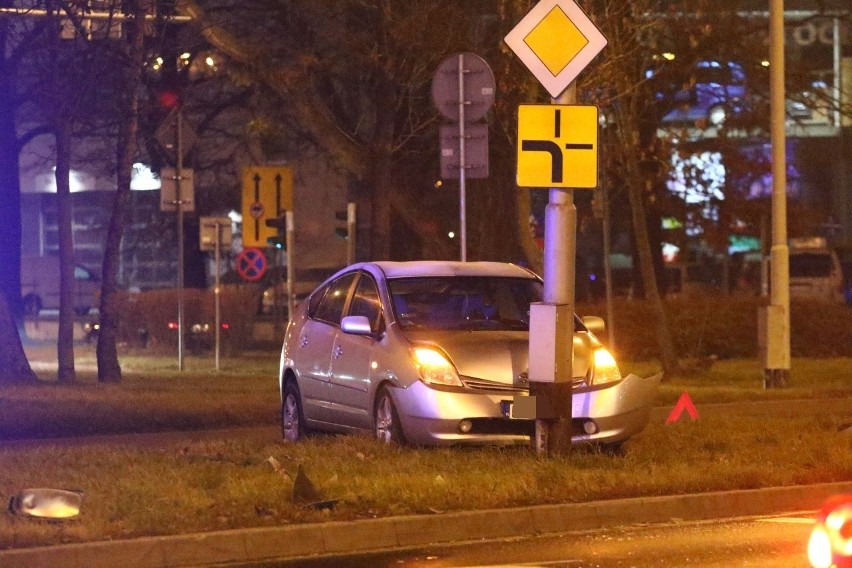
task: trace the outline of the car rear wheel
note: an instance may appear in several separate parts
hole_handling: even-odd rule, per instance
[[[385,443],[391,444],[401,444],[405,441],[401,425],[397,411],[389,390],[385,387],[381,387],[377,395],[374,413],[374,430],[377,439]]]
[[[285,384],[284,397],[282,402],[281,417],[282,435],[285,440],[291,442],[297,442],[309,434],[309,430],[305,423],[304,415],[302,409],[300,392],[298,386],[294,380],[290,380]]]

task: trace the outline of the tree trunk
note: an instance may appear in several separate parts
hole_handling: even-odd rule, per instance
[[[631,215],[635,241],[642,281],[646,299],[651,302],[655,320],[654,324],[663,370],[667,373],[679,370],[679,364],[671,334],[666,312],[658,287],[648,232],[641,185],[635,181],[628,185],[628,193],[631,209]]]
[[[73,339],[74,311],[74,258],[72,228],[72,207],[70,191],[70,126],[63,118],[59,118],[56,133],[56,169],[55,173],[57,192],[57,220],[59,240],[60,296],[57,351],[58,359],[58,370],[57,379],[61,382],[73,382],[75,377]]]
[[[37,378],[31,369],[23,349],[19,334],[4,294],[0,291],[0,346],[0,386],[14,384],[35,383]]]
[[[29,366],[21,341],[23,330],[23,313],[21,301],[20,261],[21,255],[21,200],[19,174],[19,151],[14,116],[14,90],[11,83],[14,74],[5,58],[0,63],[0,204],[0,244],[0,266],[4,267],[0,275],[0,385],[12,383],[33,382],[37,379]],[[2,18],[0,26],[7,26],[11,18]],[[5,40],[0,46],[5,50]]]
[[[116,173],[117,187],[107,234],[102,271],[100,314],[100,328],[96,350],[98,381],[104,383],[119,383],[122,377],[117,350],[117,333],[120,314],[116,305],[117,277],[120,258],[120,246],[125,220],[125,214],[129,200],[133,164],[138,148],[138,95],[144,52],[142,26],[144,11],[138,2],[133,5],[134,17],[129,26],[128,59],[124,84],[124,98],[126,102],[126,114],[121,123],[118,139]]]

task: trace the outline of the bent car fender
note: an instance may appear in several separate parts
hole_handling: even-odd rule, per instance
[[[572,416],[615,416],[628,413],[645,408],[650,409],[656,399],[659,385],[664,373],[659,373],[650,377],[643,378],[632,373],[611,387],[573,394]]]

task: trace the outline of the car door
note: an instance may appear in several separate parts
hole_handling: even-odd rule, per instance
[[[377,283],[369,274],[362,272],[356,285],[346,315],[367,317],[374,335],[355,335],[338,331],[332,350],[331,363],[331,383],[330,388],[334,421],[354,428],[370,428],[372,419],[372,401],[370,397],[371,387],[373,352],[378,340],[378,335],[384,328],[384,318]]]
[[[299,334],[296,351],[294,358],[301,377],[300,386],[303,402],[303,411],[307,419],[325,422],[332,422],[331,416],[330,383],[331,372],[330,365],[332,350],[349,293],[358,273],[353,272],[344,275],[329,284],[325,289],[320,291],[321,296],[316,304],[310,306],[307,319]]]

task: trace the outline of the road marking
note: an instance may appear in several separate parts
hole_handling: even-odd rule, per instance
[[[806,524],[810,525],[815,523],[814,518],[796,517],[775,517],[771,518],[764,518],[758,519],[758,521],[765,522],[775,523],[790,524]]]

